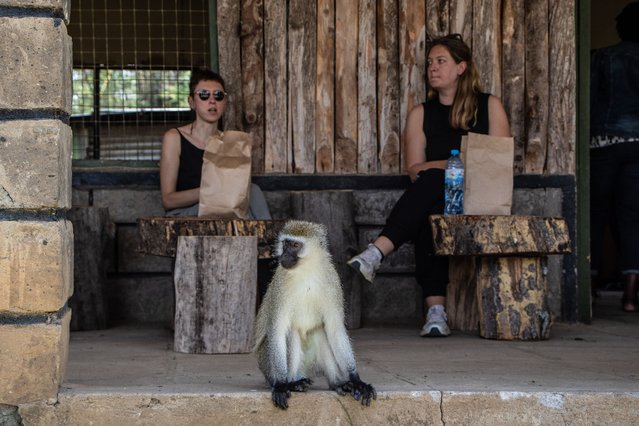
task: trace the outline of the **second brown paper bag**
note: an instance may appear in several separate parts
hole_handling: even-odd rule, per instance
[[[469,215],[511,215],[513,185],[514,139],[510,137],[499,137],[474,133],[462,137],[461,154],[465,169],[463,212]]]
[[[222,219],[248,218],[251,177],[251,135],[238,131],[226,131],[217,136],[210,137],[205,147],[200,190],[200,200],[198,216],[207,216]]]

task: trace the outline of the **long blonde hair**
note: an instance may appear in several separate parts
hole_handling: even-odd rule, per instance
[[[442,37],[427,40],[427,50],[426,55],[428,55],[434,46],[440,45],[446,48],[456,63],[466,62],[467,66],[465,71],[460,75],[455,96],[450,113],[449,122],[453,128],[460,128],[467,130],[477,122],[477,113],[478,109],[477,100],[477,94],[481,91],[479,74],[472,59],[472,54],[470,49],[463,40],[461,34],[450,34]],[[437,91],[428,85],[428,98],[432,99],[437,95]]]

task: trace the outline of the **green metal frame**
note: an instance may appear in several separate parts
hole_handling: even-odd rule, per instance
[[[592,317],[591,290],[590,261],[590,214],[589,210],[590,202],[590,165],[589,146],[590,108],[589,101],[591,28],[591,0],[578,0],[576,8],[577,26],[577,52],[578,56],[577,77],[577,145],[576,149],[577,159],[576,170],[577,192],[576,235],[577,259],[577,298],[578,320],[590,324]]]
[[[217,0],[209,0],[209,34],[211,71],[219,72],[218,49],[217,26]]]

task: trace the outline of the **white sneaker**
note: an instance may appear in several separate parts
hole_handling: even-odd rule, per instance
[[[380,250],[372,244],[369,244],[367,248],[364,251],[350,259],[347,263],[348,265],[357,271],[368,281],[372,283],[375,276],[376,272],[380,267],[383,256]]]
[[[429,308],[427,315],[427,319],[420,333],[420,336],[425,337],[444,337],[450,335],[450,330],[447,324],[447,316],[443,305],[434,305]]]

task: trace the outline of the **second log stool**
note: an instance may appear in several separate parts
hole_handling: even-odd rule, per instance
[[[248,353],[252,348],[255,314],[257,283],[257,237],[253,236],[179,236],[178,241],[174,277],[176,299],[174,341],[174,351],[186,353]]]
[[[550,333],[551,315],[546,306],[546,276],[545,267],[548,255],[570,253],[570,242],[567,224],[563,218],[526,216],[431,215],[430,221],[433,232],[433,241],[436,255],[476,257],[475,268],[477,286],[476,291],[480,336],[485,338],[507,340],[534,340],[547,339]]]

